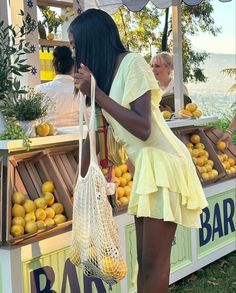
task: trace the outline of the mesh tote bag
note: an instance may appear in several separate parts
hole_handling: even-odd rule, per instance
[[[73,211],[72,234],[72,241],[70,251],[70,259],[73,264],[82,266],[84,271],[85,275],[100,278],[111,286],[125,277],[127,272],[126,265],[121,255],[117,229],[112,214],[112,210],[107,197],[109,187],[113,187],[113,193],[115,188],[113,184],[109,186],[97,162],[96,150],[95,127],[95,80],[91,75],[91,116],[89,122],[86,116],[85,105],[85,98],[80,92],[80,130],[82,130],[83,124],[83,115],[85,116],[85,120],[88,127],[88,133],[90,141],[90,162],[88,170],[84,177],[81,176],[82,140],[81,135],[79,141],[79,154],[78,175],[74,191]]]

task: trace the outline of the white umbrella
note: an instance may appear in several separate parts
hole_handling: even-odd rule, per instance
[[[174,80],[175,102],[175,108],[176,114],[182,108],[184,104],[183,93],[183,88],[182,86],[183,82],[182,47],[181,17],[181,1],[190,6],[195,6],[200,4],[204,0],[150,0],[156,6],[163,9],[172,6],[172,17],[173,39],[173,48],[174,70]],[[85,0],[77,0],[83,10],[91,8],[96,8],[101,9],[105,11],[110,14],[114,14],[123,4],[130,10],[134,12],[140,11],[150,1],[148,0]],[[232,0],[218,0],[224,2],[229,2]]]

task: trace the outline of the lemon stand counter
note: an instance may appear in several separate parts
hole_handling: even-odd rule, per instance
[[[73,266],[68,259],[68,255],[71,236],[70,228],[47,238],[35,238],[35,242],[23,242],[13,246],[6,241],[7,201],[9,173],[8,166],[9,155],[25,153],[22,141],[0,141],[0,151],[2,162],[0,207],[2,206],[1,216],[2,242],[0,248],[0,293],[37,293],[41,292],[66,293],[103,293],[108,292],[108,287],[101,280],[85,277],[80,269]],[[171,274],[170,283],[174,282],[236,249],[235,214],[235,203],[236,185],[234,178],[211,184],[203,188],[208,199],[209,205],[204,211],[201,218],[202,228],[198,230],[178,227],[173,243],[171,262]],[[132,217],[125,213],[115,216],[119,231],[122,252],[126,260],[128,268],[128,276],[114,287],[112,292],[119,293],[136,293],[136,278],[137,270],[134,221]],[[36,150],[47,150],[51,148],[74,145],[78,142],[79,134],[75,133],[43,138],[32,138],[32,153]],[[217,117],[205,117],[197,120],[179,120],[167,122],[172,129],[215,121]]]

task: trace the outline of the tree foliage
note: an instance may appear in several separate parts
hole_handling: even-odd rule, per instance
[[[152,4],[148,4],[142,11],[135,13],[130,12],[124,6],[114,15],[114,19],[116,22],[121,35],[122,40],[128,49],[131,50],[141,52],[146,54],[146,59],[150,61],[150,57],[153,53],[161,51],[162,45],[162,32],[158,32],[157,28],[164,28],[164,23],[161,23],[161,18],[160,16],[164,14],[165,10],[158,9]],[[190,7],[182,3],[182,22],[181,20],[183,39],[183,62],[184,82],[191,81],[205,82],[207,78],[204,74],[202,67],[208,55],[206,52],[196,52],[193,47],[189,37],[197,34],[200,32],[204,32],[214,36],[215,36],[222,30],[216,26],[214,19],[212,16],[214,10],[212,4],[213,0],[205,0],[198,6]],[[167,45],[168,51],[172,51],[173,46],[172,25],[172,18],[170,17],[168,25],[167,40]]]
[[[22,93],[25,92],[21,88],[19,79],[18,81],[16,76],[22,76],[22,74],[31,70],[31,66],[28,64],[26,64],[27,59],[26,59],[24,54],[31,53],[30,47],[30,43],[26,41],[25,36],[29,34],[35,30],[37,26],[35,20],[27,12],[26,16],[22,10],[19,12],[23,19],[21,26],[5,25],[3,21],[0,22],[0,54],[1,58],[0,67],[0,100],[3,100],[9,97],[12,92]]]
[[[155,32],[156,28],[160,25],[160,13],[162,12],[153,5],[148,6],[144,7],[141,11],[137,13],[133,13],[124,7],[120,8],[116,14],[114,15],[114,19],[117,25],[123,42],[127,49],[129,50],[148,53],[150,55],[153,47],[158,47],[159,45],[160,39],[156,36]]]

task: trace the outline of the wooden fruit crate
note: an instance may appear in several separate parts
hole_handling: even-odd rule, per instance
[[[25,244],[34,242],[69,230],[71,225],[72,213],[72,202],[67,188],[55,163],[50,159],[48,154],[44,151],[38,151],[34,152],[15,155],[9,157],[10,173],[10,177],[8,185],[7,204],[8,208],[7,213],[6,240],[11,244]],[[68,220],[67,222],[57,225],[32,233],[28,233],[18,237],[14,237],[10,234],[12,215],[11,216],[12,202],[12,195],[14,191],[21,191],[29,198],[33,200],[37,198],[42,194],[41,187],[43,183],[48,180],[52,180],[55,187],[54,194],[55,198],[55,202],[59,202],[63,204],[64,208],[64,214]]]
[[[206,136],[202,128],[196,127],[188,127],[188,128],[176,130],[175,135],[185,144],[189,142],[190,142],[190,136],[194,134],[196,134],[200,136],[201,142],[205,145],[205,149],[209,154],[209,159],[213,161],[214,163],[214,167],[218,172],[218,176],[212,179],[208,180],[204,180],[201,174],[197,168],[196,167],[197,173],[202,184],[203,186],[208,185],[217,181],[226,176],[226,172],[217,156],[215,151],[211,143],[207,137]]]
[[[48,156],[50,158],[51,164],[54,164],[60,172],[61,176],[61,178],[63,181],[70,195],[71,198],[73,194],[73,192],[78,162],[76,161],[76,157],[75,157],[78,152],[78,145],[73,145],[71,146],[66,146],[55,148],[46,149],[45,152]]]
[[[213,145],[213,147],[217,153],[227,154],[230,157],[234,158],[236,164],[236,146],[231,143],[229,143],[228,147],[223,151],[219,151],[216,149],[216,145],[219,140],[222,136],[223,134],[218,128],[214,126],[209,126],[211,127],[204,127],[204,131],[206,135]],[[236,177],[236,173],[232,174],[227,174],[226,172],[226,176],[223,179],[223,180]]]

